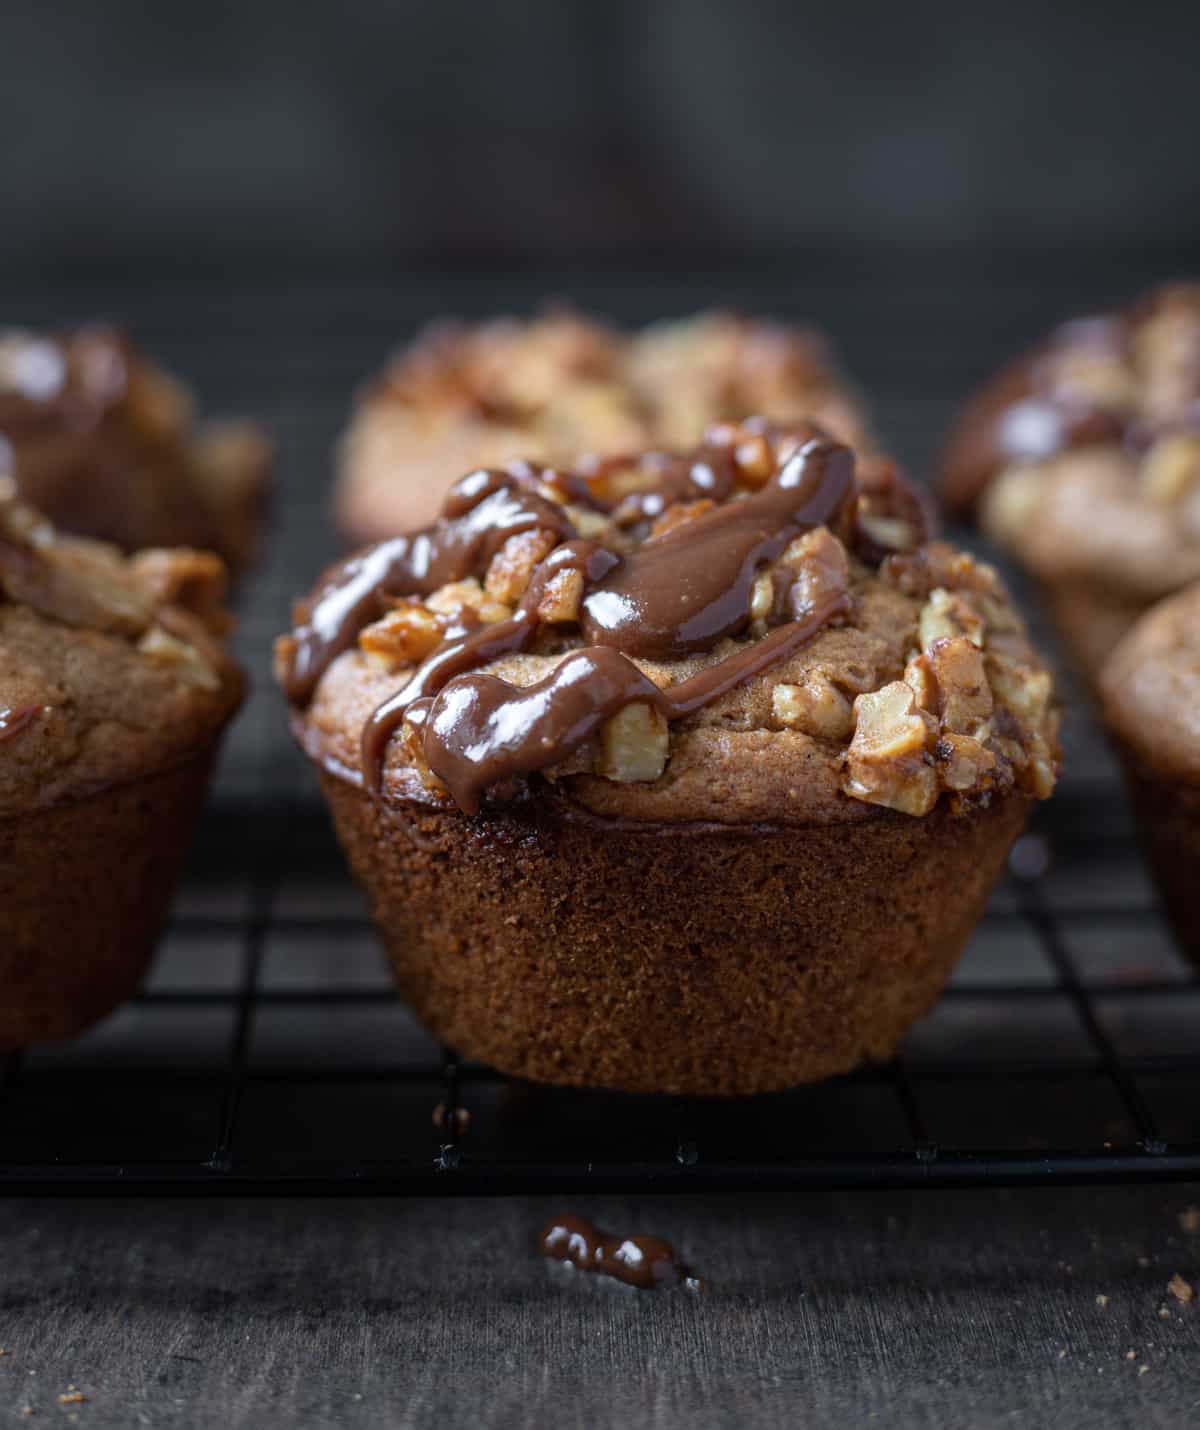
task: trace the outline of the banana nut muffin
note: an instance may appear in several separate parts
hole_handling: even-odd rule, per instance
[[[1001,372],[967,405],[948,443],[943,462],[942,491],[948,506],[962,514],[976,509],[984,528],[1032,570],[1046,591],[1053,612],[1086,672],[1093,675],[1117,641],[1148,605],[1200,578],[1200,283],[1162,286],[1122,313],[1064,324],[1030,354]]]
[[[1101,672],[1100,684],[1107,724],[1123,760],[1142,842],[1180,944],[1200,964],[1200,588],[1199,584],[1164,601],[1147,613],[1117,647]]]
[[[255,553],[260,533],[273,452],[263,433],[249,422],[226,422],[194,426],[191,394],[135,348],[127,334],[95,324],[53,335],[16,331],[0,332],[0,474],[13,477],[23,498],[66,531],[113,543],[128,552],[151,546],[189,546],[217,551],[233,569],[244,567]]]
[[[473,473],[455,485],[432,528],[369,548],[327,572],[276,651],[297,738],[316,765],[350,864],[369,895],[401,988],[425,1022],[454,1047],[525,1079],[643,1091],[732,1094],[786,1087],[890,1055],[909,1024],[932,1004],[959,954],[1032,801],[1050,794],[1056,775],[1056,717],[1050,680],[993,570],[928,536],[926,507],[890,463],[877,459],[855,476],[854,454],[812,425],[717,425],[690,455],[643,454],[584,476],[523,463]]]
[[[691,446],[712,422],[763,412],[777,419],[811,418],[862,449],[865,441],[865,421],[820,336],[811,330],[716,312],[655,324],[631,336],[565,309],[553,309],[532,320],[498,319],[473,326],[437,322],[422,332],[363,394],[343,442],[335,503],[339,525],[355,543],[376,541],[434,520],[448,487],[466,470],[520,458],[576,466],[585,455],[604,457],[654,446]]]
[[[63,537],[15,498],[11,483],[0,482],[0,1051],[73,1035],[107,1013],[136,988],[161,929],[221,734],[241,700],[242,679],[220,643],[229,620],[221,606],[226,573],[218,557],[188,550],[148,550],[128,559],[103,544]]]

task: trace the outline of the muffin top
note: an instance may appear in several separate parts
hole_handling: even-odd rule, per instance
[[[425,330],[364,394],[343,445],[339,519],[346,530],[367,537],[392,534],[410,519],[421,524],[435,516],[448,485],[466,469],[520,458],[558,464],[642,449],[649,445],[685,446],[697,443],[710,423],[765,411],[780,419],[803,417],[821,422],[847,441],[864,444],[865,423],[820,337],[810,330],[715,312],[658,324],[631,336],[567,309],[556,309],[531,320],[504,318],[472,326],[441,322]]]
[[[1068,323],[986,385],[966,407],[948,443],[943,462],[942,491],[949,506],[963,513],[977,506],[984,526],[1043,576],[1095,584],[1138,601],[1151,600],[1200,577],[1200,284],[1178,283],[1155,290],[1123,312]]]
[[[1055,780],[1055,717],[1051,683],[994,571],[930,537],[928,509],[891,462],[877,457],[856,471],[854,453],[814,425],[749,421],[712,427],[701,446],[686,454],[648,452],[570,473],[525,462],[470,474],[453,487],[434,526],[367,549],[332,568],[295,613],[295,629],[277,643],[277,674],[294,707],[293,727],[309,754],[345,780],[361,781],[386,802],[478,811],[483,803],[555,796],[596,813],[647,821],[828,822],[868,818],[887,808],[924,816],[941,800],[965,810],[1012,789],[1048,796]]]
[[[0,817],[36,808],[170,767],[206,746],[240,701],[243,680],[220,642],[230,622],[222,606],[226,572],[218,557],[188,549],[148,550],[129,559],[102,543],[58,536],[49,524],[16,499],[11,483],[0,482]]]
[[[1168,776],[1200,785],[1200,586],[1194,586],[1158,604],[1139,621],[1114,650],[1101,675],[1100,684],[1107,719],[1114,730],[1148,767]]]
[[[131,551],[147,546],[189,545],[214,549],[234,564],[245,564],[255,548],[271,458],[270,446],[259,430],[244,422],[194,426],[191,397],[186,389],[139,352],[124,332],[97,324],[49,336],[19,331],[0,332],[0,474],[14,478],[23,498],[66,529]]]

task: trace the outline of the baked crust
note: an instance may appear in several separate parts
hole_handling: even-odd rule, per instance
[[[9,493],[0,495],[0,1051],[75,1034],[129,996],[146,968],[167,911],[223,729],[241,702],[243,679],[220,642],[229,620],[221,605],[226,573],[218,558],[192,551],[148,551],[130,559],[99,543],[61,537]]]
[[[1003,370],[967,404],[945,447],[940,487],[948,508],[964,514],[974,512],[990,535],[1013,552],[1047,584],[1092,589],[1106,599],[1138,609],[1200,578],[1200,284],[1176,283],[1155,290],[1123,312],[1065,324],[1028,355]]]
[[[518,458],[553,464],[573,464],[586,454],[603,458],[652,446],[692,446],[711,423],[763,412],[782,421],[808,417],[863,451],[869,446],[867,426],[857,398],[833,361],[824,339],[814,331],[716,312],[654,325],[630,336],[570,310],[556,309],[528,321],[503,318],[471,326],[438,321],[418,335],[363,392],[342,443],[335,505],[338,524],[353,544],[369,543],[434,520],[450,483],[473,467],[499,466]]]
[[[139,352],[125,332],[95,324],[53,335],[13,331],[0,334],[0,474],[12,476],[23,498],[67,531],[115,544],[127,552],[149,547],[184,546],[214,550],[234,569],[244,568],[258,549],[274,452],[264,432],[249,422],[194,423],[192,397],[185,387]]]
[[[891,1055],[908,1027],[933,1004],[976,922],[1030,801],[1016,792],[962,816],[943,806],[921,820],[885,810],[858,824],[701,826],[600,819],[556,798],[530,800],[469,820],[456,811],[413,810],[407,833],[359,787],[323,769],[321,782],[351,868],[367,892],[401,991],[425,1023],[448,1044],[512,1076],[558,1084],[695,1095],[760,1093],[821,1079]]]

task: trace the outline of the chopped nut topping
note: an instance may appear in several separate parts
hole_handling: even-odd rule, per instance
[[[789,591],[788,602],[790,613],[801,619],[830,599],[845,594],[850,584],[849,562],[845,547],[826,527],[818,527],[792,542],[784,553],[780,564],[795,571],[795,579]]]
[[[1159,439],[1145,456],[1141,466],[1141,485],[1151,500],[1166,505],[1177,503],[1200,483],[1200,437],[1193,434],[1175,434]]]
[[[595,768],[596,773],[616,782],[652,781],[659,778],[666,766],[669,752],[669,731],[667,722],[660,712],[648,704],[639,702],[626,707],[602,726],[600,735],[601,749]]]
[[[843,788],[851,797],[919,816],[930,812],[938,797],[938,777],[929,758],[933,722],[918,707],[912,690],[904,682],[894,682],[875,692],[857,696],[853,709],[856,731],[844,759],[845,776]]]
[[[756,578],[751,591],[750,614],[752,620],[764,623],[768,621],[774,609],[775,603],[775,587],[773,575],[770,571],[763,571]]]
[[[850,700],[820,672],[807,672],[802,684],[782,683],[775,685],[772,692],[772,708],[775,719],[783,726],[798,729],[817,738],[840,741],[848,738],[855,722]]]
[[[226,569],[220,558],[211,553],[182,548],[148,550],[135,554],[130,560],[131,568],[157,604],[170,604],[190,611],[198,616],[217,634],[226,634],[232,622],[223,606],[228,584]]]
[[[743,484],[750,487],[761,487],[768,481],[774,470],[775,464],[773,455],[767,439],[761,435],[753,435],[739,442],[734,451],[734,459],[737,466],[739,476]]]
[[[491,598],[509,605],[516,605],[528,588],[534,569],[549,553],[557,542],[554,533],[546,530],[530,530],[510,536],[490,564],[484,584],[485,591]]]
[[[196,647],[183,641],[158,625],[154,625],[139,639],[137,648],[144,655],[151,659],[173,667],[180,678],[202,689],[213,691],[220,688],[221,681],[216,671],[204,658]]]
[[[433,651],[442,640],[447,618],[430,610],[418,600],[402,599],[380,620],[365,628],[359,636],[359,646],[373,664],[389,672],[420,662]]]
[[[424,605],[436,614],[454,617],[466,609],[471,610],[484,624],[491,624],[508,619],[512,614],[511,608],[505,604],[488,596],[477,579],[471,578],[462,581],[450,583],[436,591],[425,600]]]
[[[984,643],[984,623],[978,611],[964,596],[937,586],[931,593],[919,619],[919,636],[922,649],[928,651],[935,640],[964,637],[981,650]]]
[[[537,608],[538,619],[547,624],[568,624],[579,620],[585,584],[582,572],[577,569],[565,569],[556,573],[547,583]]]
[[[992,716],[993,698],[987,679],[981,653],[967,637],[937,638],[926,652],[939,694],[939,705],[943,729],[954,733],[973,734],[979,725]]]
[[[996,757],[978,740],[968,736],[945,732],[937,741],[935,756],[941,767],[941,778],[946,787],[957,792],[964,792],[983,785],[997,764]]]
[[[703,498],[694,501],[673,503],[656,520],[651,527],[648,539],[664,535],[668,532],[702,515],[706,512],[715,509],[715,504],[711,499]]]

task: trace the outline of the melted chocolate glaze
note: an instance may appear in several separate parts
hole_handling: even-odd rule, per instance
[[[540,1255],[575,1266],[578,1270],[603,1275],[640,1289],[650,1289],[683,1285],[692,1290],[703,1290],[703,1283],[689,1272],[670,1242],[654,1236],[622,1237],[610,1235],[583,1218],[567,1213],[549,1222],[537,1238]]]
[[[846,447],[812,436],[784,465],[769,486],[740,502],[731,502],[640,546],[624,559],[591,542],[569,541],[540,566],[514,618],[441,645],[403,688],[378,707],[363,729],[362,758],[367,786],[379,794],[388,743],[406,718],[419,730],[424,760],[467,814],[477,812],[484,789],[561,762],[624,706],[641,701],[652,705],[669,720],[689,714],[798,649],[846,607],[844,601],[831,602],[667,692],[661,692],[623,653],[659,660],[708,649],[749,625],[751,589],[759,567],[777,558],[797,534],[838,517],[854,493],[853,456]],[[590,646],[569,656],[547,679],[522,691],[495,676],[466,674],[471,668],[529,648],[538,631],[537,607],[549,578],[566,568],[580,570],[585,582],[581,627]]]
[[[509,536],[528,530],[548,530],[560,543],[536,569],[513,617],[494,625],[459,624],[415,673],[410,681],[377,708],[362,730],[363,782],[379,796],[389,741],[406,720],[427,764],[465,812],[475,813],[485,791],[561,762],[626,705],[645,702],[669,720],[685,717],[799,649],[849,606],[844,595],[809,611],[791,611],[786,590],[777,591],[769,634],[663,692],[629,658],[666,661],[709,650],[748,627],[754,580],[797,536],[820,525],[845,526],[856,496],[853,454],[808,423],[778,431],[760,423],[782,463],[767,486],[703,513],[621,554],[577,536],[563,509],[531,489],[549,476],[561,490],[563,476],[523,464],[501,471],[477,471],[452,489],[438,523],[424,531],[380,544],[336,567],[306,607],[285,658],[283,685],[295,705],[307,703],[326,668],[384,608],[388,596],[422,595],[469,576],[481,576]],[[583,578],[579,623],[586,645],[565,658],[548,678],[523,689],[478,669],[502,657],[530,651],[541,628],[539,606],[550,582],[568,570]],[[638,462],[656,476],[653,496],[672,501],[728,497],[736,476],[729,448],[712,442],[687,459],[645,455]],[[925,537],[923,514],[914,506],[916,535]]]
[[[463,579],[487,566],[509,536],[534,529],[549,529],[565,542],[576,534],[562,509],[528,488],[530,467],[504,471],[480,470],[460,480],[447,495],[442,517],[433,527],[378,544],[334,568],[327,582],[316,594],[294,636],[294,645],[283,680],[288,697],[299,704],[309,701],[321,676],[336,657],[352,646],[361,630],[380,615],[387,595],[427,595],[449,583]]]
[[[16,707],[0,707],[0,743],[14,737],[26,728],[42,712],[42,705],[25,705]]]
[[[647,703],[669,720],[685,717],[812,641],[833,616],[847,609],[848,597],[833,599],[802,620],[789,622],[681,683],[663,692],[626,656],[607,646],[588,647],[568,655],[545,680],[522,688],[489,674],[466,675],[450,682],[436,700],[427,697],[407,712],[419,726],[424,759],[465,813],[477,813],[484,790],[514,777],[524,776],[563,761],[598,730],[602,723],[632,703]],[[379,788],[379,766],[387,739],[379,740],[376,714],[368,726],[374,785]]]

